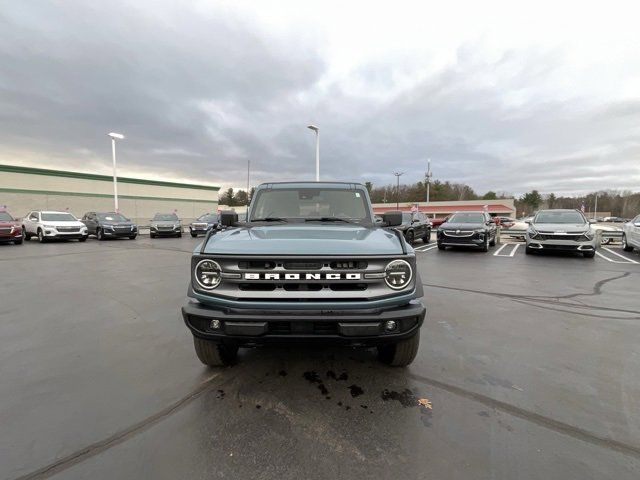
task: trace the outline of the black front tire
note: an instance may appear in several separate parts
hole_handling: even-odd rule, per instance
[[[594,258],[595,256],[595,251],[591,251],[593,252],[584,252],[583,254],[585,258]]]
[[[42,229],[38,229],[38,239],[40,243],[44,243],[48,240],[47,239]]]
[[[156,235],[152,233],[150,233],[150,238],[152,238],[152,239],[156,237]]]
[[[630,252],[634,250],[634,247],[629,245],[628,245],[625,234],[623,234],[622,239],[622,247],[625,252]]]
[[[182,237],[182,233],[178,233],[176,236],[177,238],[181,238]]]
[[[380,361],[389,365],[399,367],[407,366],[413,362],[417,354],[419,348],[420,340],[419,332],[417,332],[411,337],[398,343],[383,345],[378,347],[378,357]]]
[[[99,228],[98,228],[96,232],[96,236],[99,241],[103,241],[105,240],[105,236],[103,230]]]
[[[130,240],[135,240],[137,237],[137,235],[132,235],[130,236],[129,237]]]
[[[490,248],[491,247],[494,247],[496,245],[496,241],[497,233],[495,233],[492,239],[489,243]]]
[[[526,246],[525,249],[525,253],[528,255],[530,255],[534,253],[534,250],[528,246]]]
[[[87,239],[87,237],[81,237],[83,238],[79,238],[78,241],[81,242],[85,242]]]
[[[216,343],[211,341],[193,336],[196,354],[201,362],[206,365],[212,367],[230,365],[237,360],[238,347],[233,347]]]
[[[488,237],[485,237],[484,243],[482,244],[481,249],[482,252],[488,252],[489,248],[489,241]]]
[[[405,235],[406,242],[410,245],[412,245],[413,244],[415,239],[414,232],[410,230]]]
[[[192,232],[190,233],[191,237],[195,238],[199,235],[196,233],[195,233]]]
[[[23,224],[22,228],[23,236],[24,240],[30,241],[32,235],[28,233],[27,232],[25,228]]]
[[[437,245],[439,250],[446,250],[446,246],[441,244],[439,241]]]
[[[429,231],[426,235],[422,237],[423,243],[428,244],[430,242],[431,238],[431,231]]]
[[[21,238],[19,239],[14,241],[13,243],[16,245],[21,245],[23,242],[23,238]]]

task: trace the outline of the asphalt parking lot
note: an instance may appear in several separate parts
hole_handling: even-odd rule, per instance
[[[594,259],[556,255],[527,256],[517,242],[498,246],[486,253],[457,250],[438,251],[435,245],[415,244],[428,308],[417,361],[404,371],[377,363],[372,351],[304,348],[244,350],[238,365],[218,370],[206,369],[196,358],[190,336],[178,313],[185,299],[190,252],[201,239],[150,239],[143,235],[134,241],[38,244],[35,240],[20,246],[0,245],[2,303],[0,310],[0,479],[35,478],[76,479],[274,478],[577,479],[636,479],[640,477],[640,255],[611,246]]]

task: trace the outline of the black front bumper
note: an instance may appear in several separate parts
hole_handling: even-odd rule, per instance
[[[150,230],[150,234],[153,234],[157,236],[176,236],[182,233],[182,231],[180,230]]]
[[[213,308],[194,301],[190,302],[182,308],[183,320],[194,336],[220,343],[250,346],[307,342],[354,346],[372,346],[397,342],[410,337],[416,333],[424,321],[426,309],[420,301],[414,300],[403,306],[377,310],[335,311],[289,311],[250,310],[244,311]],[[385,321],[394,320],[397,326],[396,330],[389,332],[385,330]],[[217,330],[210,329],[210,322],[215,319],[220,321],[221,325]]]

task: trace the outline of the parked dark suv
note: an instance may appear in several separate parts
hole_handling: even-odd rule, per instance
[[[494,246],[496,242],[497,231],[497,227],[495,222],[489,214],[485,212],[469,211],[461,211],[455,213],[448,217],[447,221],[440,226],[437,231],[437,241],[439,250],[445,250],[447,246],[455,246],[474,247],[486,252],[489,246]]]
[[[402,212],[402,224],[396,228],[401,231],[405,237],[406,241],[411,244],[417,239],[422,239],[424,243],[429,243],[431,236],[431,223],[424,213],[416,212]]]
[[[112,212],[88,212],[80,219],[87,227],[89,235],[95,235],[99,241],[108,238],[123,238],[136,239],[138,232],[138,227],[130,219],[120,213]]]
[[[219,218],[218,214],[214,213],[207,213],[202,215],[192,222],[189,226],[190,233],[192,237],[196,237],[201,234],[204,235],[211,229],[215,230],[218,229],[219,223]]]
[[[154,238],[158,236],[165,236],[182,237],[182,223],[176,213],[157,213],[151,221],[150,226],[150,237]]]

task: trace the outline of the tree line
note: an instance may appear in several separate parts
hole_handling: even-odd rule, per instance
[[[543,194],[534,189],[514,199],[517,215],[527,215],[544,208],[575,208],[580,209],[583,204],[586,212],[594,212],[596,192],[581,196],[557,196],[553,193]],[[514,198],[514,196],[505,192],[489,191],[483,194],[478,194],[469,186],[465,184],[446,181],[435,180],[430,183],[429,201],[492,200]],[[395,185],[389,185],[376,187],[370,182],[364,182],[373,203],[410,203],[426,201],[427,187],[426,182],[419,181],[409,185],[400,185],[398,190]],[[610,212],[612,216],[631,218],[640,213],[640,194],[629,191],[620,191],[608,190],[597,192],[598,199],[597,206],[598,212]],[[254,194],[255,188],[250,188],[249,199],[245,190],[230,188],[220,194],[219,199],[219,204],[229,206],[245,206]]]

